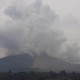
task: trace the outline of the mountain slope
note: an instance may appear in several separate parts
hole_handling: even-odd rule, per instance
[[[44,71],[51,71],[49,70],[53,71],[51,70],[56,71],[64,70],[69,71],[80,71],[80,64],[74,64],[66,62],[62,60],[58,59],[57,58],[48,56],[46,53],[43,53],[43,54],[35,56],[35,62],[34,60],[35,64],[34,62],[35,66],[36,67],[37,67],[43,70]]]
[[[33,60],[33,58],[28,54],[22,54],[18,55],[8,56],[4,58],[1,58],[0,61],[0,71],[6,71],[13,70],[14,71],[15,70],[20,71],[21,69],[24,70],[22,69],[32,68]]]
[[[32,70],[37,71],[52,71],[50,70],[55,71],[65,70],[68,71],[79,71],[80,73],[80,64],[72,64],[61,60],[54,57],[51,57],[46,54],[47,53],[43,53],[39,55],[37,54],[35,54],[32,56],[28,54],[22,54],[10,56],[5,57],[0,59],[0,71],[10,71],[8,70],[17,71],[30,71],[28,70],[32,71],[30,70],[34,71]]]

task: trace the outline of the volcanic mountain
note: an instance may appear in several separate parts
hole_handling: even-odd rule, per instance
[[[10,70],[15,71],[13,72],[27,71],[58,71],[62,70],[71,71],[69,72],[74,71],[79,71],[80,73],[80,64],[74,64],[66,62],[62,60],[58,59],[54,57],[52,57],[48,55],[45,53],[39,54],[35,54],[31,55],[26,53],[26,54],[11,55],[8,56],[0,59],[0,71],[2,72],[6,72]]]

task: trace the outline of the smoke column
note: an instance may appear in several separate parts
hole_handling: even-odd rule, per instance
[[[37,54],[39,54],[42,52],[40,51],[45,51],[48,55],[58,57],[63,58],[67,60],[69,56],[67,56],[73,53],[70,53],[67,50],[70,50],[66,48],[66,53],[65,51],[64,53],[63,50],[65,46],[63,46],[67,41],[67,39],[65,35],[64,34],[64,33],[60,28],[59,18],[58,15],[56,15],[54,11],[49,7],[51,6],[45,5],[43,4],[41,0],[36,0],[36,1],[28,5],[27,2],[25,5],[21,5],[22,1],[20,1],[15,4],[13,4],[6,8],[4,12],[5,14],[8,18],[3,26],[0,27],[0,48],[3,49],[4,54],[5,52],[5,56],[8,55],[19,54],[23,52],[27,53],[29,51],[33,51]],[[70,51],[74,50],[70,48],[71,49]],[[72,47],[71,45],[70,47]],[[69,53],[68,55],[67,54],[68,53]],[[75,48],[76,50],[76,47]]]

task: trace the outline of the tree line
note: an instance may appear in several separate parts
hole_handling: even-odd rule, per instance
[[[7,72],[0,72],[0,80],[80,80],[80,73],[78,72],[67,72],[65,71],[55,72],[49,71],[51,72],[32,72],[34,71],[28,72],[22,72],[14,73],[11,71]]]

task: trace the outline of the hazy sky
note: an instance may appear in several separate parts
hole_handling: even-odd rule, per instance
[[[80,5],[80,0],[42,0],[43,2],[49,4],[51,7],[52,8],[54,9],[56,13],[60,15],[60,18],[64,18],[68,16],[69,15],[74,17],[80,20],[80,7],[79,9]],[[15,1],[19,1],[17,0],[0,0],[0,13],[3,9],[4,8],[9,5],[11,5],[9,4]],[[23,0],[23,2],[29,1],[27,0]],[[32,1],[33,0],[31,0],[31,1]],[[2,13],[1,12],[1,14],[2,14]]]
[[[80,0],[43,0],[48,4],[50,4],[52,8],[56,11],[56,13],[60,15],[61,18],[63,18],[69,15],[70,15],[74,17],[79,19],[80,21]]]
[[[80,62],[80,48],[79,50],[80,42],[80,12],[79,7],[80,1],[78,0],[42,0],[44,4],[36,1],[41,1],[40,0],[36,0],[33,6],[33,4],[34,0],[0,0],[0,26],[1,24],[0,31],[0,45],[1,57],[4,55],[2,54],[8,52],[8,50],[20,49],[25,50],[26,48],[28,49],[32,48],[31,49],[43,50],[47,51],[49,54],[55,56],[66,59],[66,60],[70,60],[72,62]],[[26,42],[29,37],[28,38],[28,33],[25,32],[28,32],[33,34],[30,38],[29,42]],[[28,31],[31,29],[31,31],[33,27],[35,31],[33,33]],[[62,52],[63,48],[65,50],[64,48],[66,48],[66,52]],[[48,4],[50,6],[45,6]]]

